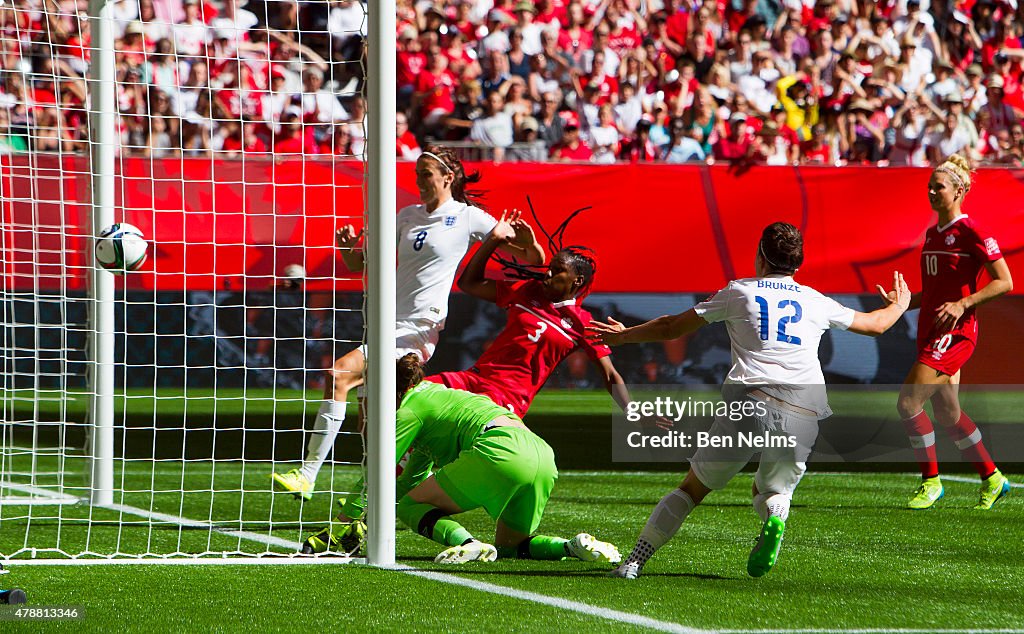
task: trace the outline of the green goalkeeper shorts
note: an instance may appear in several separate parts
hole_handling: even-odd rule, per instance
[[[546,505],[558,475],[552,450],[545,441],[529,430],[515,427],[497,427],[479,434],[470,448],[462,451],[457,459],[441,468],[435,475],[437,482],[463,511],[483,507],[492,519],[499,520],[512,530],[530,535],[538,528]]]

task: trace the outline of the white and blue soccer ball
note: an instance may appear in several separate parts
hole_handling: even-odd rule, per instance
[[[133,225],[126,223],[118,223],[106,228],[100,233],[95,246],[95,257],[101,267],[115,273],[122,273],[139,270],[146,261],[148,252],[148,245],[142,231]]]

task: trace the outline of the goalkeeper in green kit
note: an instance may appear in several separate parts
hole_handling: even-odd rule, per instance
[[[396,454],[399,460],[412,447],[410,458],[397,482],[397,515],[410,529],[447,547],[434,560],[439,563],[459,563],[510,558],[556,560],[571,557],[586,561],[617,562],[621,559],[616,547],[582,532],[570,540],[535,534],[558,474],[551,448],[515,415],[491,402],[490,398],[424,381],[422,366],[414,353],[398,360],[397,384],[400,403],[396,418]],[[341,523],[308,538],[302,547],[305,553],[355,549],[362,534],[362,500],[349,499],[338,518]],[[494,545],[479,541],[450,516],[481,507],[496,521]]]

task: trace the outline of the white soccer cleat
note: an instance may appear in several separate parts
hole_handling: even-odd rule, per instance
[[[617,563],[621,562],[621,556],[616,546],[610,543],[601,541],[586,533],[580,533],[568,541],[568,549],[572,556],[583,561]]]
[[[623,579],[634,580],[640,575],[640,565],[636,562],[626,562],[611,571],[610,576]]]
[[[459,564],[474,561],[492,562],[496,560],[497,556],[497,549],[492,545],[476,541],[472,541],[465,544],[448,548],[435,557],[434,563],[447,564]]]

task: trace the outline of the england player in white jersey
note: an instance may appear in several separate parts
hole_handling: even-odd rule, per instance
[[[402,208],[397,217],[397,256],[396,351],[399,358],[410,352],[417,354],[424,363],[432,356],[448,310],[448,297],[460,263],[471,246],[482,241],[494,230],[509,237],[502,250],[530,264],[543,264],[546,255],[530,228],[516,211],[497,220],[472,204],[473,192],[467,192],[467,185],[479,181],[479,174],[466,175],[464,168],[452,150],[434,145],[423,152],[416,164],[416,182],[422,203]],[[329,372],[330,377],[325,386],[324,401],[319,409],[302,466],[282,474],[272,473],[274,488],[307,499],[311,498],[316,477],[330,452],[344,420],[349,391],[363,383],[366,349],[360,346],[337,359]],[[364,267],[363,250],[358,246],[363,234],[349,225],[339,229],[337,239],[346,268],[359,273]]]
[[[786,223],[773,223],[763,230],[755,261],[756,277],[733,281],[715,295],[682,314],[661,317],[629,329],[611,318],[607,324],[594,322],[590,330],[607,345],[669,340],[688,334],[711,322],[725,322],[730,338],[733,364],[723,387],[723,398],[748,404],[740,421],[718,416],[708,433],[714,437],[736,437],[738,430],[792,439],[763,450],[744,446],[699,448],[690,461],[690,469],[683,482],[656,505],[629,558],[613,572],[613,576],[635,579],[649,558],[675,534],[685,519],[710,491],[723,488],[760,450],[761,456],[753,487],[753,506],[763,522],[760,536],[748,560],[748,574],[759,577],[769,571],[777,559],[793,492],[806,469],[806,460],[817,436],[818,420],[830,416],[817,349],[823,332],[831,328],[847,329],[858,334],[878,336],[897,322],[909,305],[910,293],[901,274],[894,272],[892,303],[871,313],[859,313],[792,279],[803,260],[803,238],[798,228]]]

